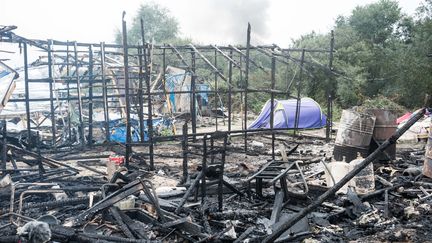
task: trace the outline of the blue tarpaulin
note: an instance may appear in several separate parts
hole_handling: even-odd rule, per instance
[[[196,84],[196,87],[198,91],[204,91],[202,92],[198,92],[201,98],[202,99],[197,102],[199,103],[203,106],[207,106],[208,104],[209,99],[208,96],[208,91],[210,91],[210,88],[208,84]]]
[[[167,74],[166,81],[166,88],[169,93],[169,98],[172,108],[172,112],[178,112],[179,108],[177,102],[178,100],[182,95],[183,94],[175,96],[177,95],[173,92],[180,91],[189,91],[189,87],[188,85],[184,85],[183,83],[187,75],[191,75],[188,73],[180,73],[182,74],[168,75]],[[185,95],[183,96],[187,97],[189,96]]]
[[[171,105],[171,112],[184,112],[190,110],[190,95],[186,93],[182,94],[177,94],[174,92],[183,91],[190,91],[190,78],[191,74],[188,72],[184,73],[166,75],[165,89],[169,94],[169,101]],[[208,91],[210,91],[210,86],[207,84],[196,84],[197,97],[197,105],[206,106],[208,105]],[[199,96],[201,100],[198,100]]]
[[[1,70],[3,71],[0,71],[0,78],[1,78],[11,73],[5,70]]]
[[[317,102],[310,98],[302,98],[300,104],[299,121],[298,128],[304,129],[311,128],[323,128],[326,124],[326,116],[322,113],[320,105]],[[287,100],[274,100],[274,121],[273,128],[294,128],[295,124],[295,116],[297,104],[297,99],[291,99]],[[270,123],[271,103],[269,99],[264,106],[261,112],[254,122],[249,126],[249,129],[270,128]]]
[[[110,121],[109,125],[111,133],[110,136],[111,141],[122,143],[126,143],[126,124],[123,119],[119,119]],[[168,128],[172,127],[172,120],[168,119],[160,118],[155,118],[151,121],[153,121],[153,127],[156,132],[159,127],[163,127]],[[131,125],[132,141],[137,143],[140,139],[139,132],[139,121],[134,119],[130,120]],[[147,120],[144,120],[144,141],[148,141],[148,135]]]

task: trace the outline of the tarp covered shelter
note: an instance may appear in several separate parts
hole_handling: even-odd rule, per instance
[[[300,104],[299,121],[298,128],[305,129],[318,128],[323,128],[326,124],[326,116],[322,111],[320,106],[317,102],[310,98],[301,98]],[[274,100],[274,128],[295,128],[295,120],[297,103],[297,99],[291,99],[287,100]],[[262,109],[261,112],[254,122],[249,126],[249,129],[270,128],[271,101],[269,99]]]
[[[187,93],[173,93],[175,92],[190,91],[191,75],[187,72],[185,70],[173,67],[167,67],[166,74],[166,83],[165,88],[169,95],[169,107],[173,113],[190,112],[190,95]]]
[[[168,94],[168,109],[173,113],[190,113],[191,103],[190,105],[191,96],[189,92],[191,88],[191,73],[179,68],[168,66],[166,70],[165,90]],[[207,91],[210,91],[210,88],[208,84],[196,84],[196,102],[197,108],[202,109],[203,107],[208,105],[208,95]],[[176,92],[187,92],[185,93],[174,93]]]

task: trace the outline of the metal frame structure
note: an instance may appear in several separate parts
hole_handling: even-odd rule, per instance
[[[197,109],[196,98],[198,93],[206,93],[213,98],[213,105],[218,106],[220,97],[227,98],[227,119],[223,118],[223,123],[227,122],[227,129],[221,128],[217,115],[215,117],[215,132],[222,131],[231,134],[243,134],[245,152],[247,152],[247,135],[252,132],[270,132],[272,136],[272,159],[275,155],[274,144],[276,132],[289,129],[274,129],[272,116],[269,129],[247,129],[247,125],[250,96],[261,94],[270,95],[272,115],[274,111],[274,102],[277,97],[292,97],[290,90],[292,83],[287,79],[286,90],[276,89],[277,66],[292,65],[299,69],[300,75],[296,78],[297,101],[296,118],[294,132],[298,125],[303,72],[307,72],[308,63],[305,59],[305,53],[322,53],[329,56],[329,65],[321,65],[324,69],[332,71],[334,40],[332,33],[329,49],[298,49],[294,48],[284,49],[274,45],[251,46],[250,42],[251,26],[247,28],[247,43],[245,47],[238,46],[192,45],[156,45],[148,43],[144,38],[144,24],[141,20],[142,41],[134,45],[128,44],[127,37],[126,21],[122,19],[122,36],[123,44],[84,43],[50,40],[30,40],[14,34],[12,30],[0,32],[0,41],[20,44],[24,48],[23,56],[25,87],[25,98],[10,99],[10,102],[24,102],[26,108],[27,130],[30,138],[31,130],[39,128],[31,124],[31,102],[45,101],[50,103],[49,117],[52,123],[50,141],[54,150],[62,136],[70,140],[75,135],[79,136],[79,146],[91,146],[94,142],[96,128],[102,128],[106,141],[110,141],[110,111],[119,111],[126,124],[125,160],[128,167],[136,147],[148,147],[148,153],[138,154],[149,159],[149,169],[155,169],[154,160],[154,146],[164,141],[180,140],[184,148],[187,148],[188,140],[210,133],[201,133],[197,131]],[[167,96],[165,90],[150,90],[158,73],[165,86],[165,69],[169,65],[185,68],[191,75],[191,86],[189,91],[177,91],[173,94],[190,94],[190,126],[184,125],[182,133],[169,136],[157,136],[154,132],[153,122],[154,116],[154,100]],[[48,70],[48,77],[41,79],[34,79],[29,75],[28,49],[30,45],[47,56],[46,66]],[[33,99],[29,87],[31,82],[48,83],[50,92],[46,98]],[[268,76],[267,88],[250,87],[251,69],[259,71]],[[212,90],[197,92],[196,85],[204,76],[199,72],[204,69],[212,73],[213,81]],[[240,101],[242,108],[242,130],[233,130],[233,100]],[[137,115],[139,122],[139,141],[132,141],[131,116]],[[259,53],[267,57],[271,62],[270,67],[266,68],[257,60],[252,58]],[[331,100],[329,100],[328,111],[327,138],[331,137]],[[78,124],[73,124],[71,111],[77,106]],[[103,112],[103,123],[93,120],[97,111]],[[55,74],[54,69],[63,69],[62,75]],[[145,120],[149,139],[145,142]],[[240,77],[238,85],[233,82],[236,74]],[[68,108],[67,112],[59,111],[64,104]],[[64,85],[66,90],[60,90],[56,84]],[[65,123],[59,124],[58,119],[64,119]],[[184,160],[184,167],[187,167],[187,160]],[[187,151],[182,154],[187,157]],[[73,126],[78,128],[75,132]],[[240,95],[240,100],[235,96]],[[296,57],[300,53],[300,59]]]

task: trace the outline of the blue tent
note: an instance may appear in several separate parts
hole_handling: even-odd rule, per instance
[[[323,113],[320,106],[317,102],[310,98],[301,98],[300,104],[299,121],[298,128],[306,129],[309,128],[323,128],[326,124],[326,117]],[[295,124],[295,116],[297,104],[297,99],[290,99],[288,100],[274,100],[274,128],[294,128]],[[261,112],[254,122],[249,126],[249,129],[270,128],[271,101],[268,100],[261,111]]]

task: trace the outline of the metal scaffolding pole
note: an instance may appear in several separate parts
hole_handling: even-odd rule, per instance
[[[215,91],[214,96],[214,101],[216,112],[215,117],[216,127],[216,131],[218,131],[218,92],[217,94],[218,88],[218,76],[216,72],[214,75],[214,87]],[[215,50],[214,53],[214,65],[217,70],[217,50]]]
[[[188,127],[187,122],[183,124],[182,131],[182,150],[183,164],[182,162],[183,176],[182,181],[185,182],[187,181],[188,173]]]
[[[191,82],[191,105],[190,109],[191,117],[192,133],[195,134],[196,132],[196,84],[195,86],[196,76],[195,72],[196,67],[196,63],[195,52],[191,52],[191,64],[192,62],[191,69],[192,73]],[[193,139],[194,143],[196,141],[196,137],[194,134]]]
[[[248,95],[249,77],[249,73],[250,53],[250,43],[251,27],[249,22],[248,24],[247,30],[246,57],[245,79],[244,96],[244,127],[245,131],[244,136],[244,145],[245,153],[247,153],[247,119],[248,99]]]
[[[150,74],[151,69],[147,63],[146,54],[145,56],[146,51],[145,47],[143,51],[144,55],[145,75],[145,77],[147,94],[148,108],[148,113],[147,122],[148,132],[149,150],[150,170],[154,170],[155,169],[154,164],[154,154],[153,133],[153,120],[152,107],[151,86],[151,72]],[[143,19],[141,19],[141,29],[142,39],[143,43],[145,43],[144,32],[144,26]],[[150,55],[150,51],[148,51],[149,53]]]
[[[94,80],[93,73],[93,68],[94,64],[93,55],[93,48],[91,44],[89,47],[89,64],[88,68],[89,84],[89,106],[88,104],[89,110],[89,122],[88,129],[89,127],[88,136],[88,145],[90,146],[92,145],[93,135],[93,78]]]
[[[139,71],[138,96],[139,107],[138,112],[140,131],[139,129],[140,137],[140,141],[143,142],[145,141],[144,130],[144,114],[143,93],[143,85],[144,81],[143,64],[143,55],[146,55],[144,50],[144,46],[143,48],[139,48],[137,49],[138,53]]]
[[[78,106],[78,113],[80,126],[78,130],[79,130],[81,146],[85,144],[84,123],[83,120],[82,106],[81,87],[80,77],[79,70],[78,59],[77,42],[74,42],[74,53],[75,61],[74,59],[75,71],[75,75],[77,83]]]
[[[228,131],[231,131],[231,127],[232,109],[232,76],[233,62],[230,61],[229,63],[228,76]],[[232,58],[233,52],[234,51],[230,50],[229,57]],[[240,68],[241,70],[241,67]]]
[[[6,139],[7,133],[7,121],[5,120],[3,120],[2,125],[2,163],[0,167],[3,171],[4,170],[6,169],[7,157],[7,137]]]
[[[23,46],[24,50],[24,71],[25,91],[25,97],[26,113],[27,125],[28,141],[29,139],[28,145],[30,148],[31,129],[31,125],[30,106],[29,89],[29,85],[28,66],[28,56],[27,43],[24,42]]]
[[[106,140],[110,142],[110,136],[109,117],[108,99],[107,80],[105,74],[105,43],[101,42],[100,46],[101,52],[100,50],[101,62],[101,68],[100,66],[101,72],[102,83],[103,101],[104,112],[105,128],[105,132]]]
[[[299,78],[297,84],[297,99],[296,108],[295,119],[294,130],[294,134],[295,136],[299,125],[299,121],[301,109],[301,89],[303,74],[304,56],[305,52],[303,49],[301,56],[300,69]]]
[[[274,105],[275,95],[273,91],[275,88],[275,84],[276,64],[276,59],[274,55],[273,55],[271,59],[271,103],[270,127],[272,134],[272,159],[275,160],[275,134],[273,128],[274,130]]]
[[[328,99],[327,106],[327,111],[326,130],[326,140],[329,141],[331,137],[332,123],[332,97],[330,83],[331,79],[327,85],[327,95]],[[331,34],[330,44],[329,61],[329,68],[331,72],[333,68],[333,61],[334,41],[334,32],[332,29]],[[330,79],[332,76],[331,74]]]
[[[68,82],[66,82],[67,96],[67,104],[68,110],[67,114],[68,122],[68,136],[70,140],[72,137],[71,117],[70,110],[70,83]],[[66,76],[69,77],[70,77],[70,69],[69,54],[70,50],[69,49],[69,44],[67,44],[66,49]]]
[[[147,120],[148,132],[149,144],[150,170],[154,170],[155,169],[154,164],[154,153],[153,134],[153,123],[152,104],[150,80],[150,76],[148,73],[146,76],[147,100],[148,98],[148,116]]]
[[[54,104],[53,85],[53,76],[52,65],[53,67],[52,60],[52,40],[48,40],[48,53],[47,51],[48,59],[48,74],[50,94],[50,112],[52,127],[51,125],[52,139],[52,146],[55,147],[56,141],[56,126],[55,113]]]
[[[132,138],[131,137],[131,129],[130,116],[129,81],[128,52],[127,35],[127,31],[125,17],[126,12],[123,12],[122,21],[122,32],[123,48],[124,70],[125,95],[126,120],[126,148],[125,165],[127,169],[129,166],[130,158],[132,150],[131,147]]]

